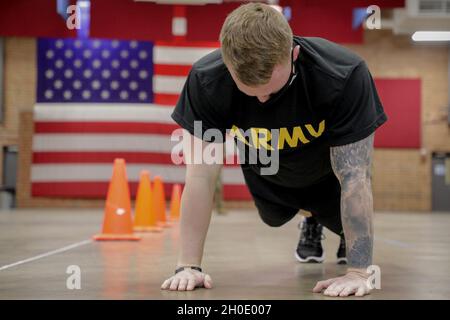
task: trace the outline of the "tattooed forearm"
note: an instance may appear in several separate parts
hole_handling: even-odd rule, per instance
[[[373,204],[371,185],[371,170],[373,147],[373,135],[357,142],[342,146],[331,148],[331,163],[334,171],[341,184],[341,215],[347,250],[347,258],[349,267],[358,268],[365,268],[372,264],[373,238],[373,228],[372,224]]]

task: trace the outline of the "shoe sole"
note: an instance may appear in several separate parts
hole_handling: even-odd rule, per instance
[[[337,258],[337,264],[347,264],[347,258]]]
[[[304,263],[321,263],[325,260],[324,259],[325,254],[323,253],[321,257],[312,256],[305,258],[306,259],[300,257],[296,251],[295,252],[295,257],[299,262]]]

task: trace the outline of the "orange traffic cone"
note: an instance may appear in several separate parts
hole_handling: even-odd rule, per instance
[[[170,220],[175,221],[179,220],[180,216],[180,212],[181,192],[181,185],[179,184],[175,184],[172,189],[171,201],[170,206]]]
[[[140,174],[140,182],[138,188],[136,199],[135,213],[134,228],[135,231],[153,231],[157,232],[162,230],[157,224],[157,218],[156,213],[154,209],[154,202],[152,190],[151,191],[150,175],[149,171],[143,170]]]
[[[155,176],[154,178],[153,189],[154,203],[156,214],[158,221],[158,225],[162,226],[163,227],[170,227],[170,225],[167,221],[166,216],[166,208],[164,188],[163,182],[161,177],[159,176]]]
[[[125,159],[115,159],[112,177],[109,185],[104,214],[102,233],[93,237],[94,240],[140,240],[140,237],[133,234],[133,226],[131,212],[130,194],[129,189],[126,172]]]

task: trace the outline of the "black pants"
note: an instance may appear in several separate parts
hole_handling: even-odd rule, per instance
[[[263,221],[270,226],[278,227],[290,221],[298,212],[301,209],[311,212],[314,218],[321,224],[338,235],[342,234],[341,212],[340,208],[341,190],[339,181],[333,173],[328,175],[315,184],[302,188],[295,188],[285,187],[269,182],[262,177],[250,171],[244,170],[244,176],[251,193],[260,216]]]

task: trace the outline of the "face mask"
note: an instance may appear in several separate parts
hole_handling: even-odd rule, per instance
[[[293,67],[294,63],[293,58],[293,48],[291,51],[291,72],[288,80],[286,83],[279,91],[274,94],[270,95],[270,98],[265,102],[261,102],[256,98],[258,103],[262,106],[272,105],[273,104],[280,99],[289,88],[297,76],[298,75],[297,70],[293,71]]]

